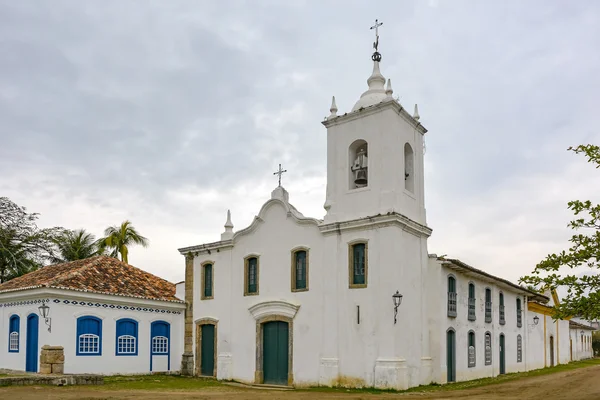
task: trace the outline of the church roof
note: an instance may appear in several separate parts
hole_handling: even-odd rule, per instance
[[[103,294],[123,296],[165,301],[182,302],[175,295],[176,288],[174,284],[126,263],[122,262],[115,258],[107,256],[96,256],[86,259],[47,266],[22,276],[13,279],[0,285],[0,293],[39,288],[65,289]]]

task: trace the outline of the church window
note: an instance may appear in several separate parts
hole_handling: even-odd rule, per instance
[[[468,320],[473,321],[477,320],[476,319],[476,303],[475,290],[475,286],[473,283],[469,283],[468,289],[469,293],[468,302]]]
[[[368,145],[366,141],[362,140],[356,140],[349,148],[349,164],[350,168],[349,181],[349,189],[354,189],[368,186],[368,182],[369,178],[368,173]]]
[[[9,352],[19,352],[19,347],[20,325],[20,317],[17,315],[12,315],[9,320]]]
[[[522,339],[521,335],[518,335],[517,338],[517,362],[522,362]]]
[[[151,324],[151,355],[162,355],[169,354],[170,325],[170,324],[164,321],[156,321]]]
[[[491,289],[486,287],[485,292],[485,322],[487,323],[491,323],[492,321],[492,298]]]
[[[516,302],[517,321],[517,327],[522,327],[522,316],[521,303],[521,299],[517,297]]]
[[[306,249],[297,249],[292,251],[292,267],[291,271],[292,283],[292,292],[304,291],[308,290],[308,271],[309,267],[308,252]]]
[[[474,331],[469,331],[468,336],[468,367],[475,367],[476,365],[475,340],[475,335]]]
[[[244,295],[258,295],[259,291],[259,266],[258,257],[254,256],[250,256],[245,259],[245,284]]]
[[[350,288],[362,288],[367,287],[368,257],[368,250],[367,243],[363,242],[354,243],[349,246],[349,268]]]
[[[492,363],[492,349],[491,340],[492,342],[491,334],[490,332],[486,332],[485,335],[485,365],[491,365]]]
[[[116,355],[137,355],[138,351],[137,343],[138,333],[138,322],[132,319],[124,318],[118,320],[116,323]]]
[[[82,316],[77,319],[77,348],[76,355],[81,356],[90,356],[101,355],[102,351],[102,320],[96,317],[90,316]]]
[[[505,311],[504,300],[504,296],[502,292],[500,292],[499,297],[499,324],[504,325],[505,323]]]
[[[213,288],[214,284],[213,269],[213,264],[208,262],[201,265],[202,271],[202,288],[201,299],[204,300],[213,298]]]
[[[457,301],[456,284],[456,280],[454,276],[448,276],[448,292],[447,315],[450,317],[457,317]]]
[[[411,192],[414,192],[415,179],[414,168],[414,153],[412,148],[409,143],[406,143],[404,147],[404,175],[405,189]]]

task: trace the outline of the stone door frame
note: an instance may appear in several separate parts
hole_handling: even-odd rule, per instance
[[[264,346],[264,324],[269,322],[278,321],[287,323],[288,327],[288,364],[287,385],[290,386],[293,384],[293,319],[283,315],[270,315],[258,319],[256,323],[256,358],[255,383],[260,384],[264,384],[264,366],[263,362]]]
[[[202,329],[201,329],[203,325],[214,325],[214,364],[212,377],[217,378],[217,360],[218,326],[218,320],[210,317],[206,317],[198,320],[195,322],[196,330],[195,362],[194,369],[194,376],[200,376],[211,377],[209,376],[201,374],[202,346]]]

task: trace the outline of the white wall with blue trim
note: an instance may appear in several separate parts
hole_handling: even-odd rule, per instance
[[[85,293],[67,290],[33,289],[24,291],[0,294],[0,368],[19,370],[39,370],[39,356],[42,345],[63,346],[65,355],[65,373],[127,374],[172,371],[179,371],[183,349],[184,304],[179,303]],[[11,318],[14,314],[19,316],[18,349],[10,348]],[[50,308],[51,333],[38,308],[43,300]],[[38,316],[38,320],[31,319],[28,327],[27,320],[30,315]],[[37,324],[37,335],[34,329]]]

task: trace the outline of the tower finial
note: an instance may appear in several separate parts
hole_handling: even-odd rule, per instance
[[[375,29],[376,39],[374,43],[373,42],[373,47],[375,50],[373,54],[372,55],[372,60],[375,61],[380,62],[382,57],[380,53],[378,51],[379,37],[378,32],[378,28],[383,25],[383,23],[378,21],[376,18],[375,23],[372,27],[370,27],[371,30]]]
[[[393,91],[391,83],[391,79],[389,79],[387,81],[387,85],[386,90],[385,92],[388,98],[392,98]]]
[[[416,103],[414,109],[413,118],[417,121],[419,121],[420,117],[418,109],[418,105]]]
[[[330,109],[331,114],[330,115],[328,118],[332,118],[338,115],[337,114],[338,109],[336,103],[335,96],[332,96],[332,101]]]

